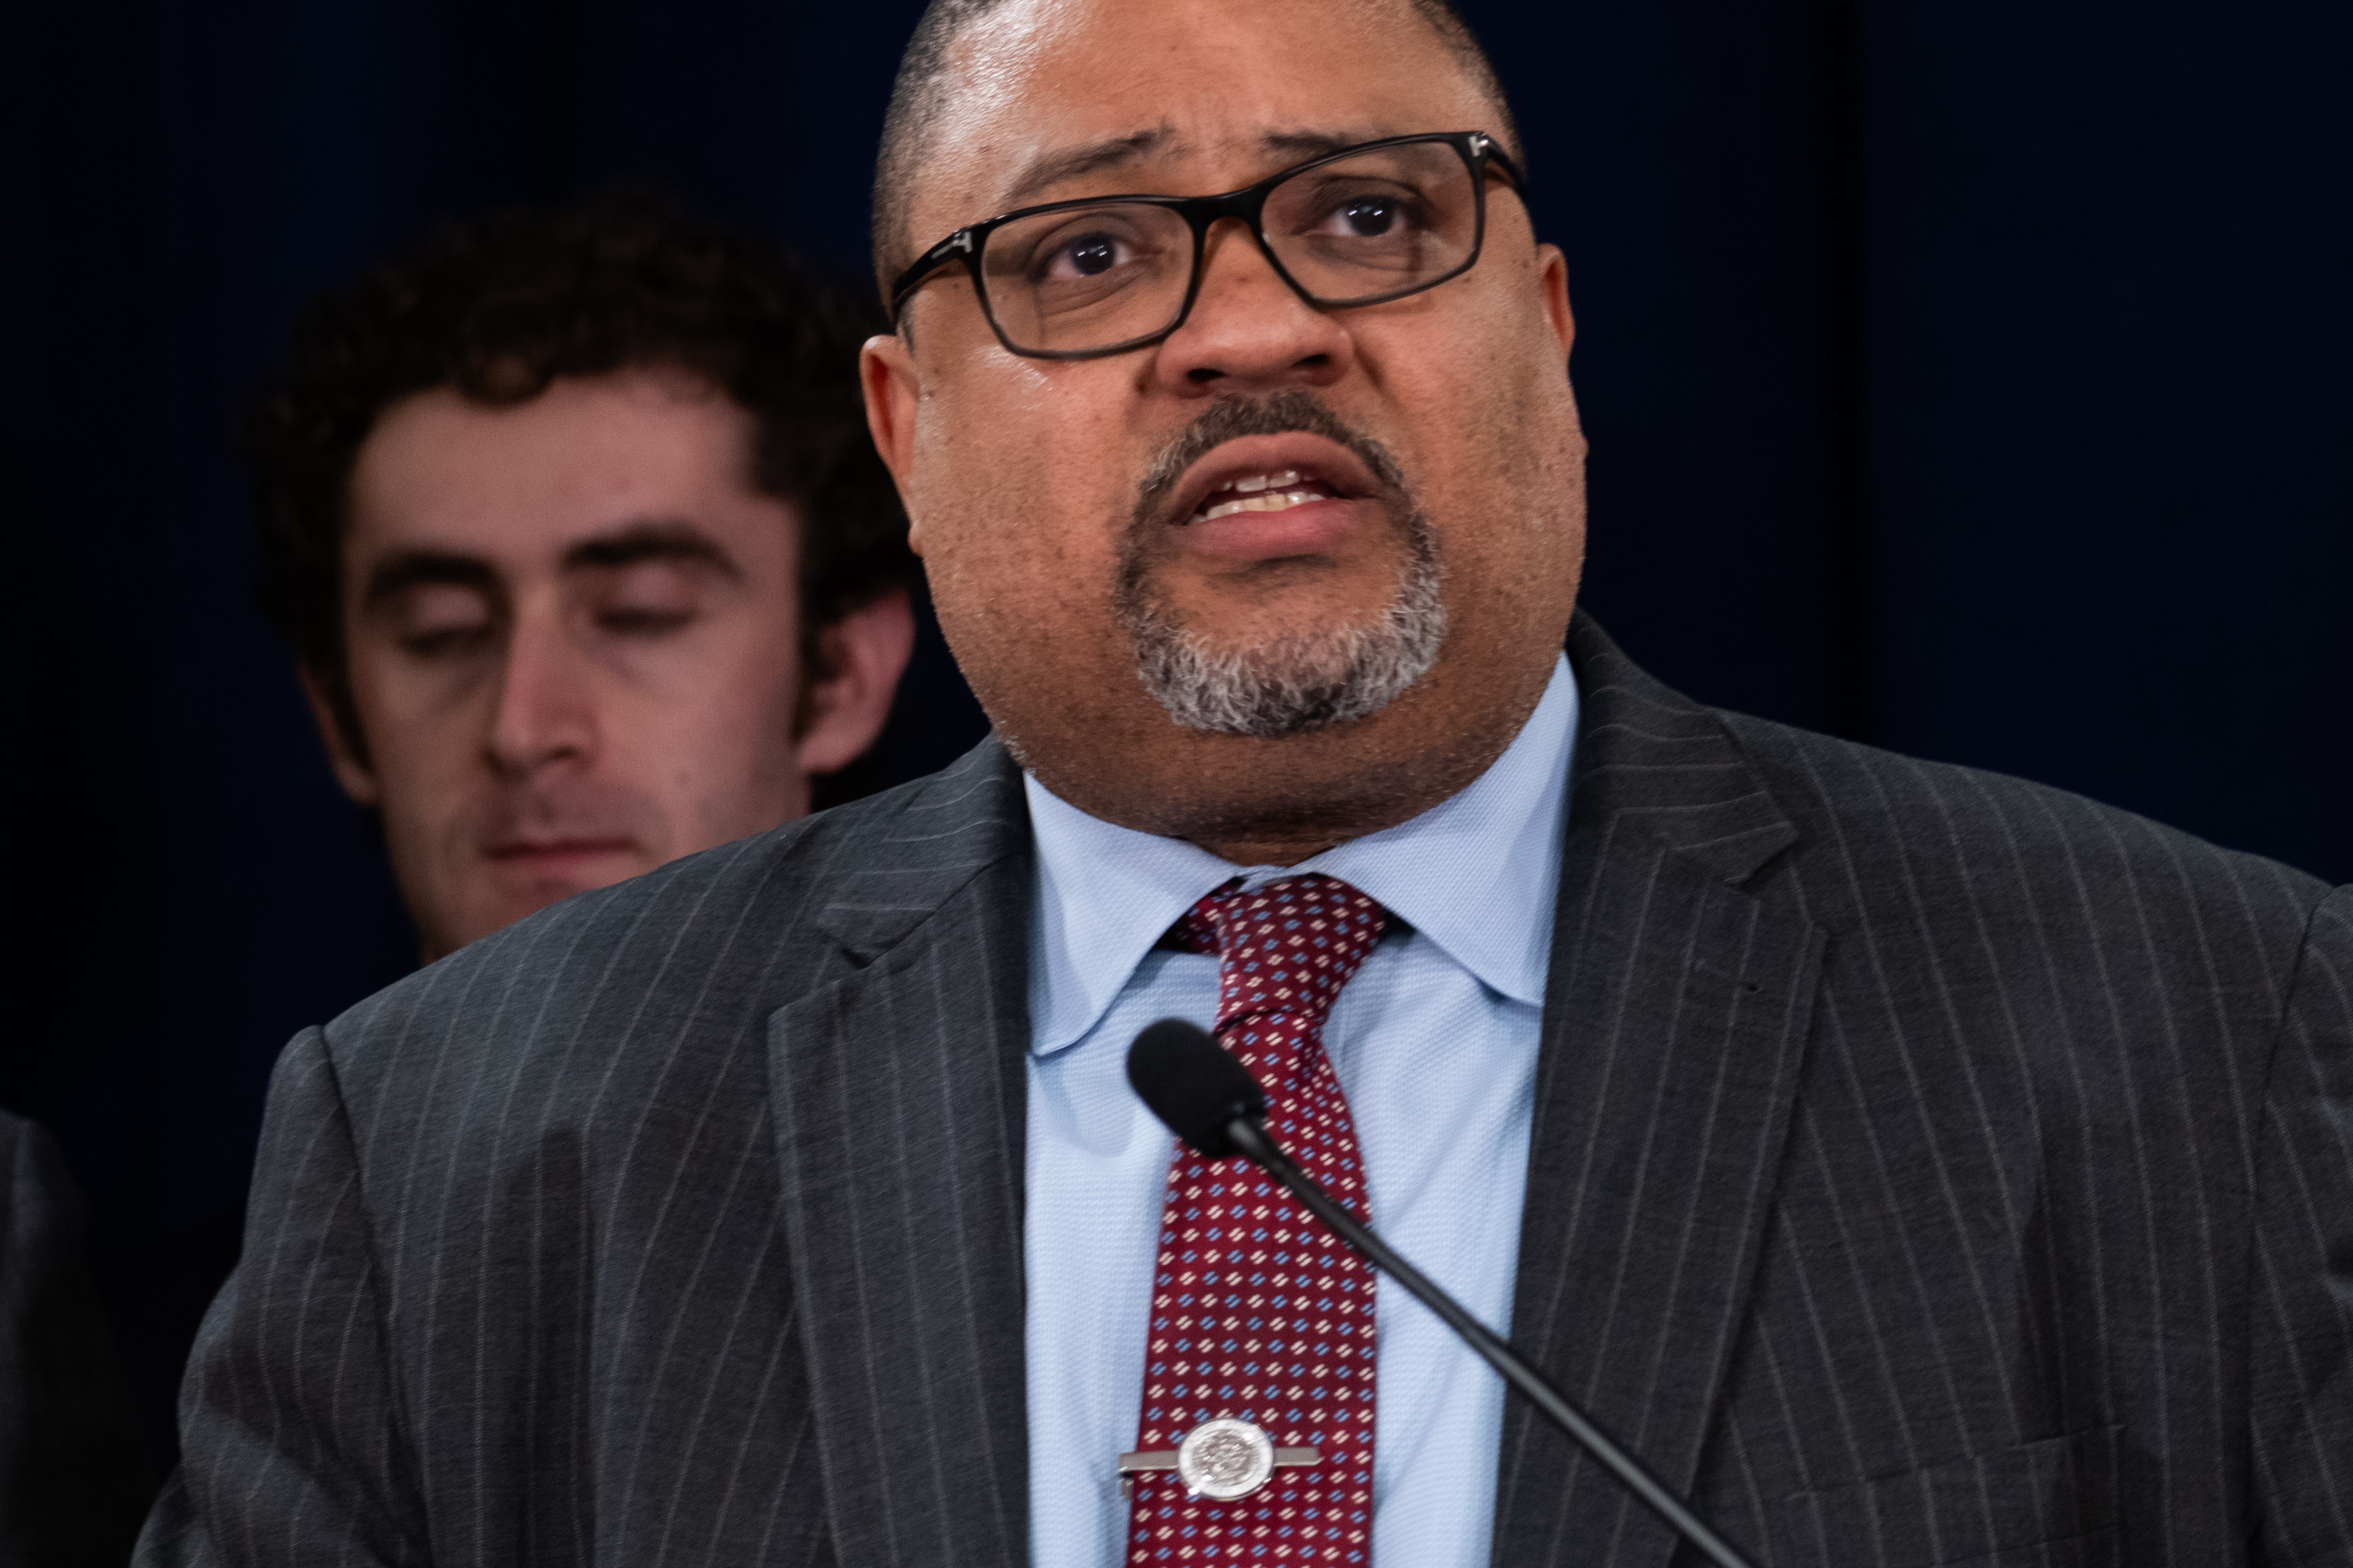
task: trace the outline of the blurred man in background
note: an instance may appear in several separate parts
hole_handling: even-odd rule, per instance
[[[250,426],[265,608],[295,647],[304,688],[338,780],[354,801],[380,813],[393,867],[428,962],[554,901],[807,814],[813,779],[853,763],[880,732],[913,640],[902,520],[864,428],[854,367],[871,308],[802,272],[770,241],[698,224],[654,198],[622,195],[455,226],[309,305]]]
[[[53,1141],[37,1124],[0,1110],[0,1564],[7,1568],[69,1568],[121,1562],[131,1549],[152,1490],[114,1342],[101,1317],[84,1257],[81,1201]]]

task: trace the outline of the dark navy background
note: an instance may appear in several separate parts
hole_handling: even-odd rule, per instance
[[[2353,391],[2348,391],[2350,8],[2334,0],[1473,0],[1527,134],[1540,230],[1567,247],[1581,331],[1572,366],[1593,441],[1590,604],[1639,660],[1704,700],[2071,787],[2341,880],[2353,879]],[[280,648],[248,605],[245,496],[226,444],[235,408],[301,300],[444,214],[645,176],[861,272],[870,157],[912,0],[822,7],[754,0],[0,0],[0,451],[5,451],[10,712],[1,1101],[53,1127],[90,1194],[100,1273],[163,1448],[176,1359],[229,1257],[268,1068],[287,1036],[405,972],[412,944],[368,822],[333,790]],[[980,725],[934,637],[902,697],[883,770],[905,777],[960,751]]]

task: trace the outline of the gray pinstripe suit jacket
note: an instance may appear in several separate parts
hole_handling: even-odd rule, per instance
[[[1570,641],[1585,699],[1548,1001],[1514,1332],[1516,1342],[1770,1564],[2353,1564],[2353,894],[2047,788],[1907,760],[1697,706],[1648,679],[1586,621]],[[461,952],[294,1040],[277,1072],[243,1265],[207,1321],[185,1391],[185,1467],[150,1521],[142,1563],[1017,1564],[1027,1550],[1020,1223],[1028,830],[1018,773],[992,743],[941,775],[565,904]],[[1517,1409],[1504,1430],[1498,1564],[1665,1564],[1672,1542]]]

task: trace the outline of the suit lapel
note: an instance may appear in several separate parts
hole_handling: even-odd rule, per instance
[[[1583,708],[1547,994],[1513,1326],[1514,1343],[1680,1491],[1696,1476],[1752,1283],[1810,1021],[1822,940],[1767,865],[1797,837],[1715,716],[1648,679],[1581,616],[1569,638]],[[1664,1563],[1672,1553],[1672,1535],[1518,1401],[1504,1420],[1494,1554],[1496,1563]]]
[[[917,791],[896,816],[856,828],[855,858],[827,879],[831,902],[818,917],[839,936],[847,973],[770,1016],[769,1060],[798,1327],[808,1364],[835,1557],[842,1568],[893,1568],[911,1563],[1010,1566],[1028,1561],[1021,1208],[1029,832],[1018,772],[992,742]]]

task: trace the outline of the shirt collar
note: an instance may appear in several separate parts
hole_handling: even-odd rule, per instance
[[[1190,843],[1118,826],[1090,816],[1024,776],[1037,850],[1037,886],[1031,907],[1029,994],[1033,1053],[1047,1055],[1077,1042],[1095,1027],[1151,947],[1195,901],[1240,874],[1250,887],[1290,874],[1318,870],[1347,881],[1415,928],[1491,989],[1528,1005],[1541,1005],[1548,962],[1565,798],[1580,703],[1575,679],[1565,656],[1559,658],[1537,708],[1500,758],[1471,785],[1406,823],[1347,842],[1290,868],[1239,868]]]

